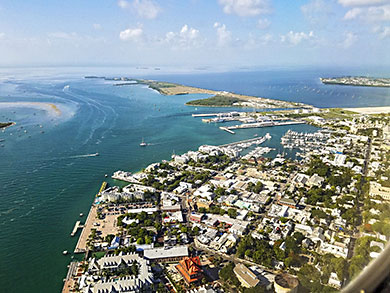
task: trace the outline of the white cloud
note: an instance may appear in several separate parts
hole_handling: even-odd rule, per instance
[[[257,37],[252,34],[250,34],[248,39],[245,41],[244,42],[244,48],[247,50],[255,50],[263,47],[267,45],[273,40],[273,36],[270,34],[266,34],[259,37]],[[240,42],[240,44],[240,49],[242,46]]]
[[[186,24],[185,24],[178,33],[172,32],[172,31],[167,33],[165,37],[165,42],[166,42],[171,45],[172,50],[173,49],[185,49],[197,47],[201,46],[202,42],[199,30],[190,27]]]
[[[383,4],[388,3],[390,3],[390,1],[388,0],[338,0],[338,3],[344,6],[370,6]]]
[[[62,32],[53,32],[48,34],[48,37],[56,39],[71,40],[81,39],[80,38],[80,37],[77,33],[73,32],[72,33]]]
[[[267,18],[263,18],[265,19],[259,19],[257,23],[257,27],[260,29],[265,29],[269,27],[271,23]]]
[[[310,22],[315,24],[320,23],[325,23],[329,22],[329,17],[332,11],[330,4],[330,3],[323,0],[312,0],[312,1],[302,6],[301,5],[301,10],[306,19],[308,19]]]
[[[123,9],[131,8],[130,7],[130,3],[128,1],[124,0],[119,0],[118,2],[118,6]]]
[[[355,33],[348,32],[345,34],[345,38],[343,42],[342,43],[342,47],[346,49],[350,48],[358,39],[357,35],[353,34]]]
[[[93,27],[95,30],[101,30],[102,28],[101,24],[95,23],[94,22]]]
[[[390,37],[390,26],[388,26],[382,27],[378,26],[376,27],[375,27],[373,31],[376,33],[378,33],[380,39],[384,39]]]
[[[153,19],[157,17],[161,10],[159,6],[153,1],[149,0],[134,0],[132,4],[133,7],[139,16],[143,18],[149,19]]]
[[[126,41],[139,41],[143,34],[143,32],[142,28],[129,28],[125,30],[120,32],[119,36],[121,40]]]
[[[261,14],[270,13],[270,5],[269,0],[219,0],[219,4],[223,6],[223,11],[227,14],[236,14],[241,17],[250,16],[256,16]]]
[[[4,39],[5,37],[5,33],[0,33],[0,40]]]
[[[281,35],[281,42],[285,43],[289,43],[291,45],[297,45],[304,40],[308,40],[314,38],[314,34],[312,30],[308,33],[300,32],[296,32],[290,31],[285,35]]]
[[[390,21],[390,4],[388,5],[376,6],[372,6],[365,8],[357,7],[353,8],[346,12],[344,19],[347,20],[359,19],[371,22],[386,21]]]
[[[223,46],[228,44],[230,43],[232,39],[231,32],[228,30],[227,29],[225,24],[220,24],[219,22],[215,22],[214,24],[214,28],[215,28],[217,33],[218,43],[219,46]]]
[[[357,17],[363,13],[363,9],[359,8],[354,8],[346,12],[345,16],[344,14],[344,19],[348,20],[352,19],[356,19]]]
[[[134,11],[138,16],[144,18],[149,19],[153,19],[157,17],[161,10],[161,8],[154,1],[150,0],[134,0],[131,2],[124,0],[119,0],[118,2],[118,6],[123,9],[126,9]]]

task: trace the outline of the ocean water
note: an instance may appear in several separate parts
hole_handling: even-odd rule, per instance
[[[78,236],[71,238],[70,233],[81,212],[87,214],[91,203],[106,174],[110,175],[119,169],[135,172],[154,162],[169,159],[172,153],[180,154],[190,150],[195,150],[202,144],[222,144],[252,137],[256,134],[261,136],[268,132],[273,136],[265,145],[276,149],[270,156],[283,151],[279,143],[281,136],[289,129],[301,131],[316,131],[315,127],[304,125],[256,129],[238,130],[234,136],[218,129],[219,124],[203,124],[200,118],[193,118],[190,114],[232,110],[232,108],[197,108],[185,106],[186,101],[208,96],[205,95],[164,96],[141,85],[115,87],[112,82],[96,79],[84,79],[82,73],[65,74],[59,71],[36,74],[20,74],[21,70],[13,74],[0,72],[0,121],[14,121],[18,123],[0,134],[0,165],[0,284],[2,292],[57,292],[61,289],[71,255],[63,256],[62,250],[73,251]],[[389,89],[327,86],[321,85],[318,80],[319,74],[313,71],[273,71],[269,72],[256,72],[176,74],[135,73],[131,75],[152,78],[208,88],[309,103],[319,107],[330,106],[336,107],[378,105],[390,105]],[[145,148],[138,147],[142,137],[150,145]],[[20,102],[12,106],[5,107],[1,102]],[[92,69],[84,74],[103,74]],[[49,104],[55,104],[59,111],[54,110]]]

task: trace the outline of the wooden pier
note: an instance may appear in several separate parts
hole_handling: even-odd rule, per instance
[[[228,132],[232,134],[235,134],[235,132],[225,127],[219,127],[220,129]]]
[[[78,221],[75,223],[75,225],[71,233],[71,235],[72,237],[76,235],[74,234],[76,234],[78,229],[81,228],[85,227],[80,223],[82,222]]]

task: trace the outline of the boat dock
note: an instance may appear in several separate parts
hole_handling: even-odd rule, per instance
[[[107,186],[107,182],[104,181],[101,186],[98,193],[97,192],[96,197],[98,197],[101,192],[105,190]]]
[[[264,142],[268,139],[271,139],[271,135],[268,133],[263,137],[258,137],[250,139],[244,140],[239,141],[227,144],[221,145],[218,147],[229,147],[241,144],[256,142],[258,144],[260,144]]]
[[[82,222],[78,221],[75,223],[75,225],[71,234],[72,237],[76,235],[74,234],[76,234],[78,229],[81,228],[85,227],[80,223]]]
[[[91,231],[93,224],[93,223],[97,217],[97,208],[93,205],[92,204],[85,223],[82,230],[75,248],[74,253],[84,253],[87,249],[87,244],[86,246],[87,239]]]
[[[220,113],[207,113],[205,114],[192,114],[192,117],[207,117],[218,116],[222,114]]]
[[[228,132],[232,134],[235,134],[235,132],[225,127],[219,127],[220,129]]]
[[[227,129],[222,129],[222,127],[219,128],[226,131],[229,130],[240,129],[259,128],[275,126],[294,125],[300,124],[304,124],[307,122],[303,121],[285,121],[283,122],[270,122],[262,123],[264,122],[254,123],[248,123],[237,125],[236,125],[225,127],[223,127]]]

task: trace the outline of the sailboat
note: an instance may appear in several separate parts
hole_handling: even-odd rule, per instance
[[[141,147],[145,147],[148,145],[144,142],[144,138],[142,138],[142,142],[140,144]]]

